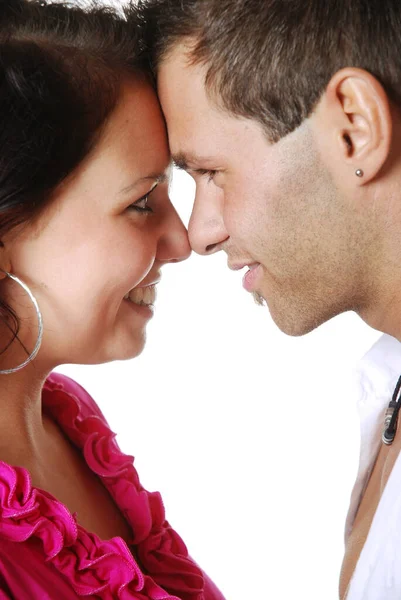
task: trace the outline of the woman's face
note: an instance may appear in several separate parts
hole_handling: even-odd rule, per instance
[[[153,309],[124,298],[136,287],[136,293],[131,298],[147,303],[153,301],[152,288],[144,289],[160,280],[161,268],[165,263],[186,259],[190,253],[186,230],[169,200],[170,159],[164,124],[156,96],[149,84],[138,82],[125,85],[121,98],[94,152],[63,187],[37,224],[30,226],[19,233],[12,233],[3,240],[12,272],[28,284],[37,299],[43,315],[44,337],[37,361],[52,368],[61,363],[97,363],[134,357],[142,350],[145,340],[145,328]],[[0,282],[0,294],[8,300],[22,320],[21,338],[30,351],[35,342],[37,329],[36,316],[24,292],[20,292],[17,285],[7,278]],[[4,361],[10,362],[6,352]],[[27,354],[18,356],[23,360]]]

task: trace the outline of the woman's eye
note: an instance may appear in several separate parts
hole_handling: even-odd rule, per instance
[[[129,206],[129,209],[132,210],[142,213],[151,213],[155,212],[153,210],[148,204],[150,193],[147,194]]]

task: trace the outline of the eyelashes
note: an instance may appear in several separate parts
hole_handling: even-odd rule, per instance
[[[206,176],[208,181],[208,182],[212,182],[217,173],[217,170],[213,170],[197,169],[196,172],[200,174],[202,176]]]
[[[131,210],[141,213],[154,213],[153,209],[149,206],[148,207],[149,195],[151,194],[146,194],[148,195],[144,196],[128,207]],[[144,203],[144,206],[140,206],[143,205]]]
[[[133,211],[139,213],[143,215],[155,213],[152,207],[148,205],[149,200],[151,195],[158,186],[157,183],[149,192],[127,207],[129,211]],[[193,171],[197,173],[201,176],[207,178],[207,183],[213,182],[215,177],[219,172],[218,170],[210,169],[194,169]]]
[[[127,209],[144,214],[154,213],[154,210],[148,205],[149,199],[154,190],[156,189],[157,185],[155,185],[149,192],[130,205]]]

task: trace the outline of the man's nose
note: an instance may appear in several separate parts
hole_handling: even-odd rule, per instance
[[[192,248],[195,252],[201,255],[206,255],[221,251],[222,245],[229,237],[224,225],[223,216],[223,194],[221,190],[209,195],[205,193],[201,194],[197,192],[193,209],[188,227],[189,240]]]

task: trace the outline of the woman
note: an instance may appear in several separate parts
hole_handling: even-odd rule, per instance
[[[97,7],[87,9],[16,0],[0,3],[0,399],[0,598],[24,600],[55,598],[63,600],[84,597],[147,600],[222,600],[221,594],[188,555],[185,544],[166,522],[160,495],[144,491],[130,457],[122,455],[98,406],[79,385],[63,376],[49,373],[62,363],[99,363],[138,356],[144,345],[146,324],[152,315],[156,287],[163,264],[186,259],[190,253],[186,231],[169,200],[170,157],[158,101],[141,64],[134,7],[127,8],[124,15]]]

